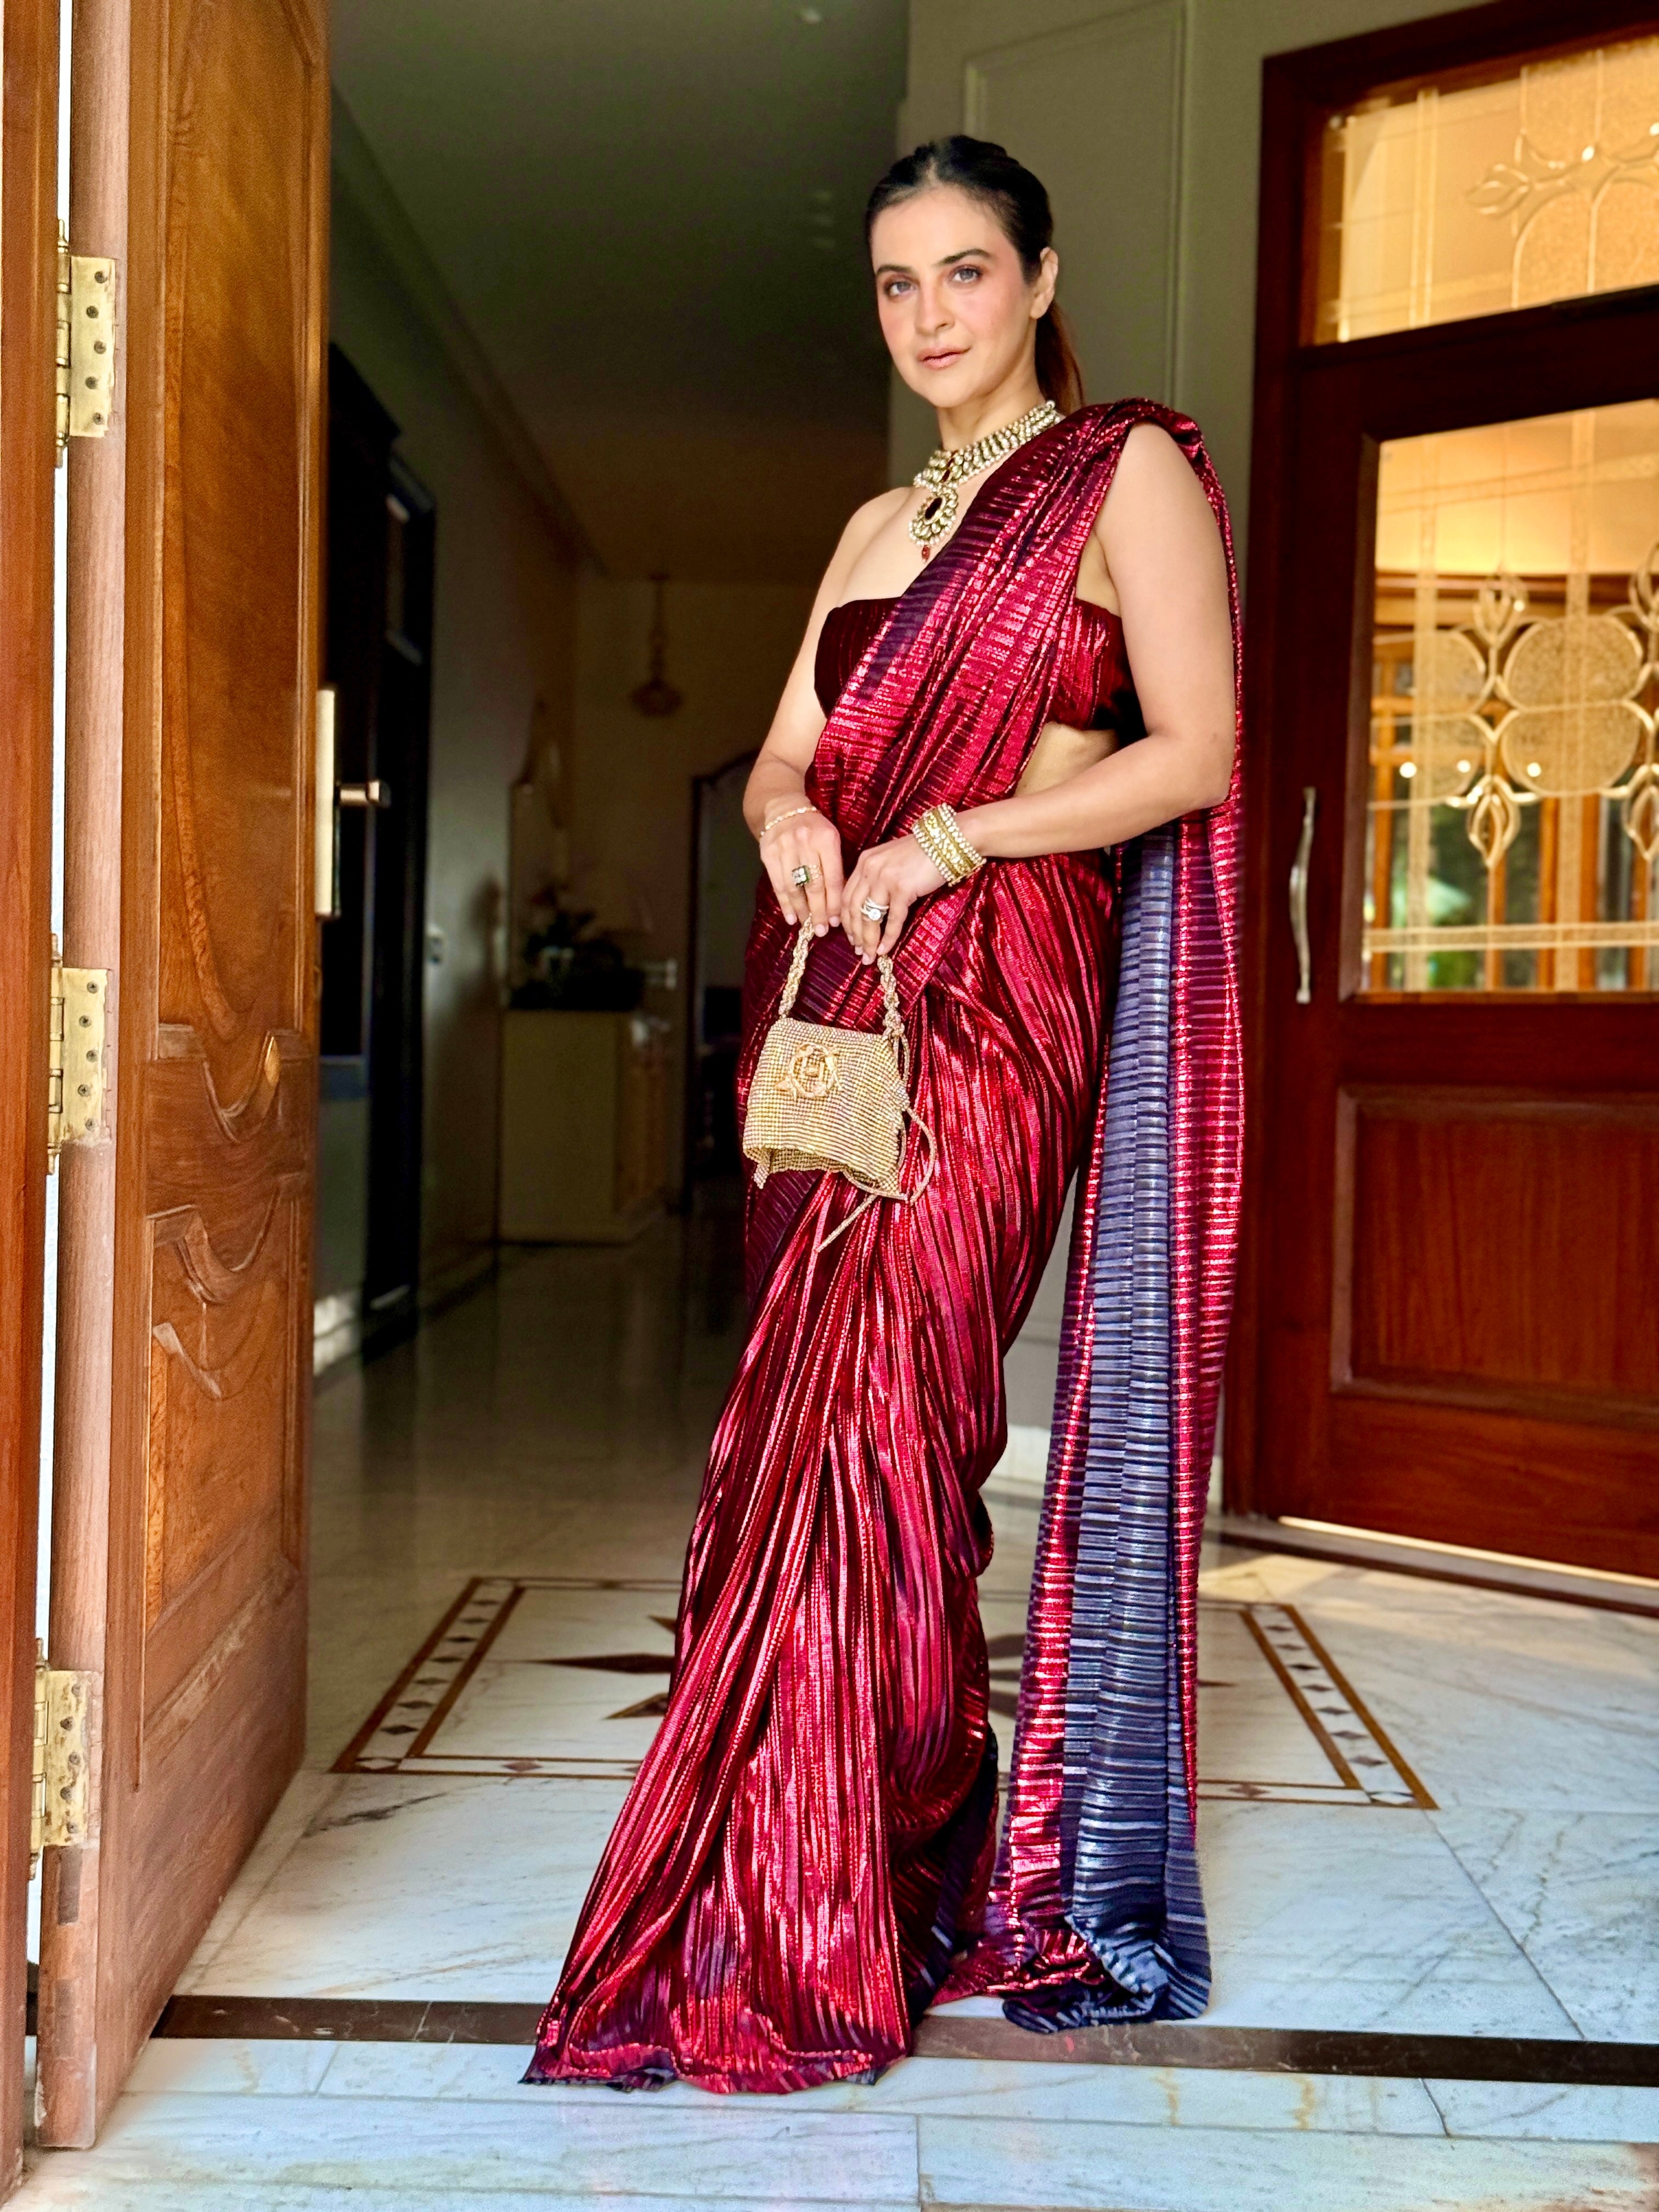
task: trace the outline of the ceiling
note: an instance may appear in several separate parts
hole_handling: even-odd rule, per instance
[[[851,507],[884,484],[888,374],[862,253],[860,211],[871,182],[890,159],[904,73],[906,0],[334,0],[334,80],[382,173],[605,568],[614,574],[769,581],[815,577]]]

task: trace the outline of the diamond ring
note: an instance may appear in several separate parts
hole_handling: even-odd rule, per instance
[[[887,906],[878,903],[872,899],[866,899],[861,904],[860,911],[865,918],[873,923],[884,921],[890,910]]]
[[[791,875],[791,882],[799,888],[805,888],[812,879],[814,870],[803,863],[793,870]]]

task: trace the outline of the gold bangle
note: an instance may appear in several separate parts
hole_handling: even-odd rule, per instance
[[[762,842],[781,823],[804,813],[819,811],[814,804],[808,803],[802,805],[792,808],[763,823],[757,842]]]
[[[955,881],[954,867],[937,840],[936,825],[928,814],[925,813],[910,824],[910,833],[940,874],[947,886]]]
[[[954,813],[948,806],[937,805],[926,810],[910,827],[913,835],[951,888],[965,880],[984,864],[984,857],[975,849],[957,827]]]
[[[949,810],[941,805],[932,810],[933,818],[929,825],[935,849],[943,852],[948,861],[947,873],[952,884],[964,881],[974,872],[975,863],[963,842],[947,817]]]
[[[946,804],[941,804],[938,810],[950,837],[968,865],[963,873],[971,873],[985,865],[986,856],[977,850],[963,831],[954,809]]]
[[[928,826],[933,852],[941,856],[948,882],[953,886],[965,880],[972,870],[946,825],[942,808],[934,808],[929,811]]]

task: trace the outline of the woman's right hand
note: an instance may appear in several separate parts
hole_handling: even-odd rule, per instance
[[[831,823],[814,806],[795,813],[790,809],[805,805],[800,799],[775,809],[775,817],[789,816],[762,831],[760,854],[785,915],[796,925],[810,918],[818,937],[840,922],[843,877],[840,835]],[[804,866],[811,871],[810,880],[804,886],[793,880],[795,872]]]

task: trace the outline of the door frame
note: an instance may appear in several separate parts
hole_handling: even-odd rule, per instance
[[[392,776],[392,810],[376,838],[368,1065],[369,1115],[364,1313],[366,1336],[378,1312],[390,1328],[409,1329],[417,1322],[422,1258],[426,925],[437,517],[434,495],[394,449],[388,458],[388,494],[405,509],[403,554],[405,622],[398,632],[387,626],[382,653],[395,656],[387,672],[411,687],[411,709],[404,719],[405,749],[395,763],[377,749],[376,774]],[[379,749],[392,687],[383,681],[375,734]],[[389,1275],[383,1274],[389,1247],[401,1249],[402,1260]],[[388,1285],[404,1295],[388,1306]]]
[[[0,940],[6,946],[0,1063],[0,1589],[7,1657],[4,1747],[0,1769],[0,2197],[21,2179],[25,2035],[46,1205],[53,708],[52,640],[58,19],[58,0],[0,0],[0,320],[7,335],[0,394]]]
[[[1484,75],[1510,57],[1576,52],[1624,33],[1659,33],[1656,0],[1580,0],[1569,33],[1556,0],[1493,0],[1491,3],[1267,58],[1263,69],[1254,410],[1245,630],[1244,712],[1244,926],[1240,972],[1247,1086],[1243,1210],[1236,1315],[1230,1343],[1225,1410],[1224,1490],[1230,1510],[1271,1514],[1275,1506],[1274,1440],[1263,1434],[1264,1295],[1274,1243],[1265,1131],[1285,1108],[1285,1070],[1268,1060],[1269,1011],[1297,986],[1285,895],[1301,821],[1291,775],[1289,705],[1297,687],[1286,503],[1279,496],[1292,465],[1304,384],[1323,369],[1352,376],[1368,368],[1407,386],[1427,356],[1559,334],[1565,346],[1587,329],[1628,319],[1633,307],[1659,307],[1659,287],[1614,293],[1335,343],[1312,343],[1310,210],[1316,204],[1323,123],[1328,113],[1378,88]],[[1316,947],[1315,989],[1335,990],[1358,956],[1346,896],[1339,912],[1312,887],[1310,925]],[[1352,847],[1351,812],[1364,805],[1364,783],[1345,767],[1343,823],[1344,847]],[[1630,394],[1644,397],[1654,386],[1650,368]],[[1366,594],[1356,592],[1353,614],[1370,619]],[[1339,506],[1363,487],[1336,487]]]
[[[705,811],[711,791],[738,768],[755,763],[758,749],[751,746],[736,754],[714,769],[692,775],[691,783],[690,828],[683,1050],[682,1081],[681,1210],[691,1212],[696,1176],[696,1109],[700,1097],[702,979],[700,935],[702,901],[702,851]]]
[[[400,428],[343,348],[330,344],[322,679],[336,691],[336,787],[378,780],[389,787],[380,808],[336,807],[337,911],[320,924],[319,1058],[324,1098],[367,1101],[362,1265],[348,1289],[358,1296],[362,1343],[406,1334],[417,1316],[421,1255],[426,896],[436,514],[434,496],[395,449]],[[402,517],[403,623],[394,632],[386,600],[391,569],[385,509],[395,501]],[[343,1025],[356,1049],[341,1050]]]

